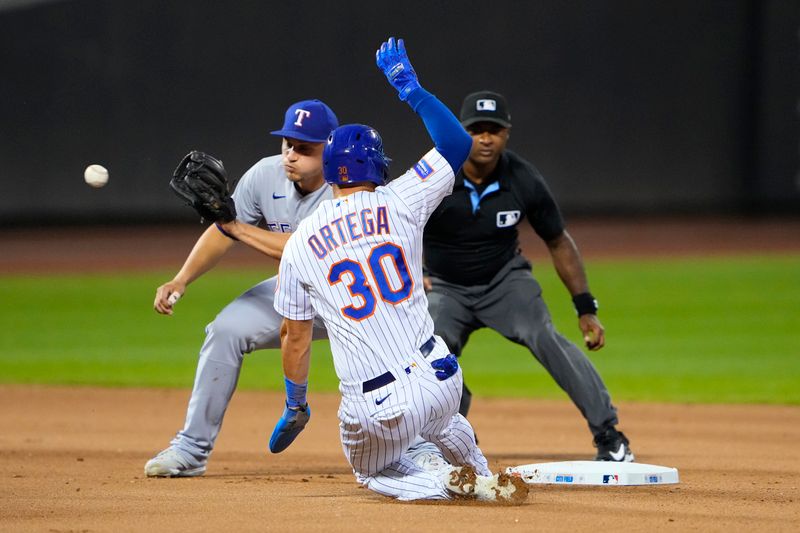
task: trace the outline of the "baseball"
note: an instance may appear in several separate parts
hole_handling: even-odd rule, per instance
[[[181,295],[181,294],[177,292],[172,292],[168,298],[168,303],[171,305],[175,305],[176,302],[180,299]]]
[[[109,178],[108,170],[103,166],[96,164],[92,164],[85,169],[84,176],[86,183],[93,187],[98,188],[103,187],[107,182]]]

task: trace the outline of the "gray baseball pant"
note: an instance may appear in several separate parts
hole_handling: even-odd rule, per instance
[[[437,277],[431,277],[432,289],[428,294],[429,310],[435,324],[435,334],[441,336],[452,351],[459,357],[472,331],[488,326],[513,342],[527,347],[574,403],[587,421],[591,432],[597,436],[606,426],[618,424],[616,409],[612,404],[609,393],[597,371],[583,351],[566,339],[555,329],[548,309],[542,297],[541,287],[531,273],[531,265],[522,255],[516,255],[487,285],[465,286],[449,283]],[[469,407],[469,393],[465,388],[460,411],[464,416]]]
[[[227,305],[206,328],[206,338],[200,352],[194,385],[189,403],[184,427],[170,443],[174,446],[187,452],[200,461],[207,459],[211,452],[222,424],[224,415],[237,384],[245,354],[261,349],[280,348],[280,329],[282,318],[273,308],[276,276],[254,286]],[[320,321],[314,321],[313,339],[327,339],[327,332]]]

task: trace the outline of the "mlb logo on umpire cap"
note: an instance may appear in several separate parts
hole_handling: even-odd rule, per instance
[[[286,111],[284,123],[282,129],[270,132],[272,135],[312,142],[325,142],[332,130],[338,127],[338,119],[331,109],[319,99],[301,101],[291,105]]]
[[[498,124],[503,127],[507,128],[511,128],[511,118],[505,98],[499,93],[484,90],[472,93],[466,96],[462,104],[460,115],[460,121],[465,128],[473,124],[480,122],[490,122]]]

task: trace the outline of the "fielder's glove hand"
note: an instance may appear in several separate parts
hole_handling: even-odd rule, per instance
[[[196,210],[203,219],[212,222],[226,223],[236,219],[236,212],[234,203],[228,192],[227,175],[222,162],[210,155],[197,151],[192,151],[184,157],[176,169],[170,182],[170,186],[177,195]]]
[[[307,404],[300,408],[290,408],[286,405],[283,413],[276,425],[269,441],[269,448],[272,453],[279,453],[286,449],[295,439],[305,427],[310,418],[310,409]]]
[[[403,39],[399,39],[396,43],[394,38],[390,37],[386,43],[385,41],[376,52],[376,63],[386,76],[389,82],[398,91],[400,100],[405,101],[413,90],[420,87],[415,71],[411,65],[406,52]]]

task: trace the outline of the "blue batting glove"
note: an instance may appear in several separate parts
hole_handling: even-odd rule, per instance
[[[446,357],[434,360],[431,364],[432,367],[438,371],[434,372],[436,376],[441,382],[453,376],[457,372],[459,367],[456,356],[453,354],[448,354]]]
[[[398,91],[400,100],[405,101],[413,90],[420,88],[416,73],[410,63],[406,52],[403,39],[399,39],[396,43],[394,37],[390,37],[387,42],[382,43],[381,47],[376,52],[376,63],[386,76],[390,84]]]
[[[276,425],[269,442],[269,448],[272,453],[279,453],[286,449],[295,439],[305,427],[310,418],[310,409],[307,404],[299,408],[290,408],[286,405],[283,413]]]

